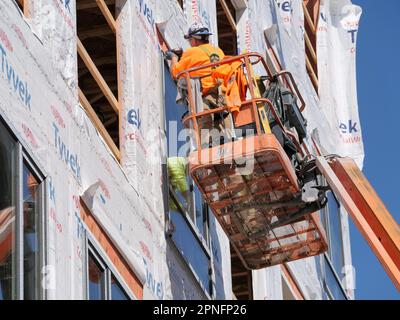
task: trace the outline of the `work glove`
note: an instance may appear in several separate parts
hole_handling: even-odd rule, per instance
[[[165,58],[168,60],[173,60],[171,59],[175,56],[176,57],[178,57],[174,52],[170,51],[166,51],[165,54]]]
[[[171,53],[172,51],[179,59],[181,58],[183,53],[183,49],[181,48],[174,48],[176,49],[171,49]]]

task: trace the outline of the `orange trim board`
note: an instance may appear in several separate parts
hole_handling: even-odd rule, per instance
[[[111,240],[106,233],[102,228],[97,222],[94,217],[86,206],[81,199],[80,203],[81,207],[80,213],[83,221],[91,232],[94,237],[98,242],[104,251],[119,273],[133,293],[139,300],[143,300],[143,287],[139,279],[132,270],[127,263]]]
[[[285,264],[281,264],[281,269],[283,273],[288,281],[291,288],[294,294],[295,294],[296,300],[305,300],[304,296],[301,291],[291,274],[288,268]]]

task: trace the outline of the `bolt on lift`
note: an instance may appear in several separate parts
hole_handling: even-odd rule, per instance
[[[215,216],[228,236],[233,247],[246,268],[258,269],[320,254],[327,250],[327,240],[317,212],[326,205],[326,190],[331,189],[340,200],[400,291],[400,229],[353,160],[336,156],[315,156],[309,153],[303,141],[306,137],[306,121],[302,115],[305,103],[290,72],[284,70],[273,75],[263,57],[257,53],[247,53],[183,71],[176,77],[186,82],[189,114],[182,120],[186,127],[194,130],[194,147],[189,156],[189,172]],[[233,113],[228,105],[205,111],[201,110],[196,95],[202,95],[191,86],[191,73],[207,67],[218,74],[218,68],[237,63],[241,66],[246,80],[246,95],[240,104],[238,112]],[[205,146],[201,139],[201,128],[199,121],[202,117],[219,116],[225,112],[231,116],[236,129],[251,129],[252,134],[246,133],[224,142]],[[254,70],[263,68],[265,75],[256,78]],[[302,106],[296,105],[299,99]]]

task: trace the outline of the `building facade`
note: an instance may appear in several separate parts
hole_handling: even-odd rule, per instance
[[[347,214],[331,192],[327,207],[319,213],[328,241],[328,251],[324,254],[255,271],[246,270],[230,247],[228,239],[194,184],[190,191],[191,206],[185,206],[183,200],[169,188],[167,158],[175,156],[187,142],[181,122],[184,108],[176,103],[177,89],[164,60],[162,48],[189,47],[183,36],[194,21],[205,23],[213,33],[210,41],[230,55],[254,51],[262,54],[273,71],[287,70],[292,73],[306,104],[309,137],[304,143],[312,153],[351,155],[362,167],[363,153],[355,83],[355,63],[356,39],[361,9],[347,0],[162,0],[11,0],[0,3],[0,47],[1,61],[0,92],[0,189],[0,299],[350,299],[354,298],[354,271],[352,267]]]

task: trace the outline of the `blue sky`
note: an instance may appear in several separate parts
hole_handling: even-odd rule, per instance
[[[358,97],[360,118],[363,135],[365,152],[364,173],[396,220],[400,224],[400,194],[399,190],[400,176],[400,126],[400,6],[400,0],[353,0],[354,4],[360,5],[363,9],[358,36],[357,68]],[[354,225],[351,222],[351,233],[353,264],[356,269],[356,299],[400,299],[400,295],[367,244]]]

